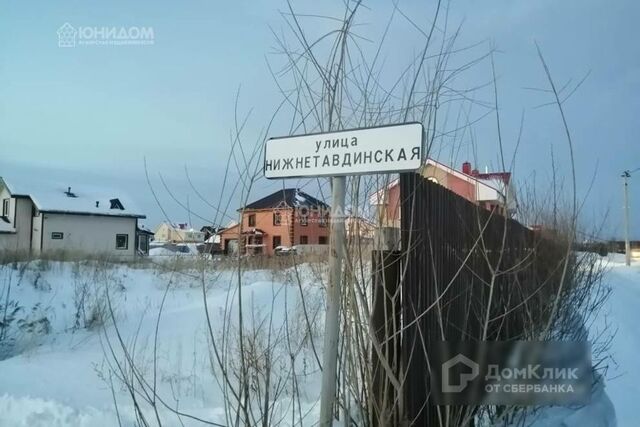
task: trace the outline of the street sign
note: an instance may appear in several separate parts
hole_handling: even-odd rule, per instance
[[[264,165],[265,177],[270,179],[281,178],[332,176],[338,176],[373,173],[387,173],[417,170],[421,165],[423,150],[423,124],[414,122],[402,124],[284,137],[271,138],[266,143]]]

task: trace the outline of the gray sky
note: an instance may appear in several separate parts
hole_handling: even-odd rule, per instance
[[[32,175],[53,176],[120,186],[139,200],[151,227],[163,219],[146,184],[143,161],[145,157],[165,209],[176,222],[188,219],[185,210],[168,196],[156,178],[160,172],[178,195],[203,217],[214,217],[213,211],[197,199],[183,177],[185,165],[203,195],[217,201],[222,172],[229,148],[236,92],[240,90],[240,111],[252,110],[248,134],[256,135],[281,98],[265,64],[276,46],[271,32],[284,26],[279,13],[287,5],[280,1],[223,2],[203,1],[113,1],[105,2],[0,0],[0,174],[16,178]],[[535,108],[549,100],[548,95],[525,88],[547,88],[545,77],[533,43],[538,41],[559,87],[590,75],[564,106],[574,140],[579,192],[582,199],[594,179],[583,213],[586,221],[595,224],[609,214],[603,236],[621,235],[622,203],[621,170],[640,167],[639,122],[640,51],[636,29],[640,14],[640,4],[635,1],[507,1],[477,2],[461,0],[451,2],[449,25],[463,24],[459,47],[483,41],[480,50],[495,46],[504,140],[507,152],[513,151],[522,113],[526,121],[514,175],[521,184],[549,180],[551,145],[565,177],[568,172],[568,149],[556,108]],[[155,40],[152,46],[80,46],[60,49],[56,32],[65,21],[74,26],[152,26]],[[384,59],[390,73],[399,72],[405,59],[418,51],[422,36],[399,16],[394,22]],[[492,115],[474,125],[479,167],[497,165],[495,119]],[[377,40],[391,11],[391,2],[374,1],[360,17],[360,34]],[[640,240],[640,171],[631,181],[632,235]],[[298,11],[339,15],[341,2],[325,2],[319,7],[311,1],[292,2]],[[484,61],[456,83],[471,86],[491,78],[490,62]],[[422,25],[427,25],[431,9],[410,1],[400,1],[400,8]],[[459,163],[474,156],[469,142],[453,158],[443,150],[440,161]],[[282,184],[260,181],[256,196]],[[478,99],[491,101],[491,91],[478,91]],[[288,128],[275,126],[274,133],[285,132]],[[191,217],[194,224],[201,225],[203,220]]]

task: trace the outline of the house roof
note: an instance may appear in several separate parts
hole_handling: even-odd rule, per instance
[[[480,173],[471,175],[479,179],[493,181],[498,180],[504,182],[504,184],[508,185],[510,181],[511,176],[511,172],[490,172],[488,173]]]
[[[425,163],[442,170],[463,180],[482,186],[486,189],[490,189],[499,192],[499,187],[496,187],[492,179],[486,178],[481,178],[477,175],[468,175],[431,158],[428,158]],[[370,204],[375,205],[381,204],[384,199],[384,189],[380,189],[369,196],[369,200]],[[400,180],[397,177],[387,185],[387,190],[399,185]],[[495,175],[493,174],[482,174],[485,175]],[[501,173],[495,173],[496,176]]]
[[[82,183],[64,183],[49,179],[29,179],[29,181],[8,182],[6,178],[0,176],[0,185],[4,185],[13,196],[29,197],[37,208],[43,212],[126,217],[147,218],[136,206],[132,199],[120,191],[101,187],[95,187]]]
[[[147,227],[141,224],[138,224],[137,228],[137,232],[141,234],[154,235],[154,232],[152,231]]]
[[[245,210],[254,209],[267,209],[288,207],[293,208],[304,206],[308,208],[329,208],[329,205],[318,199],[296,188],[289,188],[287,189],[279,190],[263,198],[249,204],[244,207]]]

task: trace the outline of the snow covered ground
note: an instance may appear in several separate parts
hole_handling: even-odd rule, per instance
[[[124,426],[134,425],[134,412],[126,391],[114,377],[115,397],[112,393],[105,354],[108,349],[106,338],[97,325],[91,325],[92,314],[88,312],[89,328],[75,327],[77,291],[95,280],[108,284],[120,331],[131,349],[136,338],[136,359],[148,379],[152,379],[150,359],[157,317],[167,285],[171,283],[163,308],[158,337],[158,393],[171,404],[192,415],[224,424],[223,396],[212,372],[201,281],[193,272],[179,273],[161,272],[156,268],[133,268],[121,266],[104,271],[89,264],[47,262],[45,267],[37,261],[25,267],[23,272],[9,268],[0,269],[0,281],[11,282],[11,298],[26,307],[38,307],[18,312],[24,326],[44,317],[48,318],[47,333],[26,333],[13,327],[16,346],[0,348],[0,426],[118,426],[114,397],[118,404],[118,412]],[[250,317],[247,322],[259,322],[273,312],[274,331],[284,322],[285,308],[291,322],[300,322],[292,317],[299,314],[299,288],[291,284],[292,280],[287,271],[263,271],[248,271],[244,276],[243,306]],[[236,273],[228,270],[221,272],[210,271],[205,278],[208,305],[215,333],[221,332],[222,317],[226,307],[232,307],[231,315],[234,319],[235,293],[227,291],[235,287]],[[317,372],[311,370],[302,376],[302,409],[312,420],[317,410]],[[300,273],[306,293],[320,297],[318,282],[308,268],[302,267]],[[162,407],[160,411],[167,425],[191,425],[188,419],[179,420]],[[298,355],[301,359],[312,357],[306,348]],[[109,326],[111,343],[116,344],[114,328]],[[316,314],[320,309],[322,300],[317,300]],[[288,405],[284,403],[281,412],[286,413]]]
[[[640,400],[640,261],[635,260],[629,268],[624,263],[624,256],[616,255],[611,258],[610,269],[606,277],[612,288],[612,292],[604,310],[590,328],[592,335],[596,336],[603,331],[608,330],[615,334],[611,343],[610,358],[607,362],[609,367],[606,377],[606,392],[614,406],[619,427],[631,427],[640,425],[640,418],[638,412],[638,404]]]
[[[125,389],[116,385],[112,391],[105,351],[107,342],[92,308],[101,300],[99,291],[88,292],[85,312],[77,317],[77,301],[86,285],[97,280],[108,283],[120,330],[129,345],[136,338],[137,358],[148,376],[153,366],[145,356],[153,347],[155,324],[167,285],[171,283],[163,309],[158,336],[158,389],[165,398],[185,412],[224,424],[223,399],[212,369],[200,279],[193,274],[163,272],[158,269],[121,266],[105,270],[88,263],[61,263],[36,261],[16,269],[11,266],[0,267],[0,283],[11,284],[11,298],[24,306],[17,314],[11,338],[14,345],[0,347],[0,426],[118,426],[118,413],[125,427],[134,424],[134,413]],[[596,337],[603,330],[615,332],[604,386],[589,407],[576,411],[553,408],[545,412],[536,425],[592,426],[615,425],[610,412],[610,402],[614,406],[618,427],[638,426],[637,403],[640,399],[640,367],[637,361],[640,348],[640,263],[636,262],[631,268],[624,266],[621,257],[613,256],[605,279],[612,285],[612,293],[605,309],[590,327],[591,334]],[[274,325],[293,320],[300,309],[299,289],[293,283],[293,271],[260,271],[244,272],[243,306],[259,320],[272,312]],[[214,327],[221,328],[225,307],[236,307],[233,291],[234,271],[212,272],[204,276],[208,305]],[[310,426],[318,411],[319,376],[317,372],[309,369],[302,374],[302,411],[307,413]],[[315,295],[316,307],[322,307],[318,271],[305,264],[300,271],[303,292]],[[301,366],[313,366],[311,348],[305,347],[300,351]],[[180,420],[161,408],[168,425],[189,425],[189,419]],[[288,406],[283,396],[282,413],[286,415]],[[108,327],[109,337],[114,340],[113,327]]]

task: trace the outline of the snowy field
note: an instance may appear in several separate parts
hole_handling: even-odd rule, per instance
[[[107,270],[88,264],[47,262],[45,267],[35,260],[21,271],[7,268],[0,271],[0,280],[11,283],[11,297],[25,307],[37,307],[18,312],[23,324],[35,324],[30,333],[18,331],[13,338],[16,345],[4,349],[4,360],[0,360],[0,426],[117,426],[116,400],[123,426],[134,425],[134,412],[125,388],[109,377],[108,341],[112,343],[118,356],[125,359],[118,347],[113,326],[107,328],[107,336],[96,323],[91,309],[80,317],[80,326],[76,325],[78,290],[95,280],[109,284],[110,296],[120,332],[130,349],[135,348],[137,363],[147,379],[152,380],[152,356],[155,326],[162,305],[157,349],[158,360],[157,375],[159,395],[168,403],[186,413],[224,424],[223,399],[210,358],[203,297],[203,280],[207,291],[207,301],[215,338],[221,338],[225,308],[230,308],[230,318],[235,319],[235,285],[237,278],[233,271],[208,272],[203,279],[190,270],[178,273],[162,272],[157,268],[133,268],[121,266]],[[300,324],[299,289],[289,271],[262,271],[245,272],[243,279],[243,302],[250,326],[271,318],[274,331],[280,331],[286,313],[290,324]],[[301,369],[301,406],[311,419],[317,418],[317,371]],[[310,295],[307,308],[319,317],[321,304],[319,282],[307,265],[298,269],[305,295]],[[192,425],[187,418],[180,420],[160,407],[166,425]],[[48,318],[47,332],[38,333],[38,319]],[[297,354],[302,363],[311,355],[306,347]],[[100,299],[100,294],[88,295],[87,306]],[[288,398],[280,407],[284,417],[290,405]],[[314,366],[308,358],[308,366]]]
[[[159,394],[169,403],[186,413],[224,424],[223,398],[209,354],[209,338],[203,301],[203,279],[214,333],[220,333],[225,311],[234,310],[237,304],[233,290],[237,279],[233,271],[210,272],[202,278],[188,272],[174,273],[153,268],[119,266],[107,269],[87,263],[33,262],[26,265],[0,267],[0,283],[11,283],[10,298],[23,306],[16,313],[11,334],[0,349],[0,426],[117,426],[119,416],[124,426],[134,425],[135,417],[127,392],[109,373],[109,343],[116,344],[114,327],[109,325],[103,333],[97,307],[104,303],[104,295],[86,286],[96,280],[107,283],[119,330],[128,346],[136,349],[135,358],[149,379],[153,371],[152,352],[158,311],[162,307],[157,344],[157,378]],[[611,345],[604,390],[599,390],[591,405],[577,410],[550,408],[540,415],[537,426],[638,426],[637,403],[640,399],[640,369],[637,362],[640,347],[640,262],[625,268],[620,256],[610,258],[606,280],[613,289],[606,307],[589,327],[592,336],[615,333]],[[314,325],[321,329],[321,283],[323,275],[318,266],[302,265],[298,272],[258,270],[244,273],[243,307],[253,314],[251,321],[257,324],[271,313],[273,325],[301,323],[300,289],[309,295]],[[299,352],[301,391],[300,411],[307,414],[308,425],[313,425],[318,413],[319,378],[310,345],[304,345]],[[160,408],[167,425],[191,425],[189,418],[179,418]],[[285,419],[291,407],[285,391],[278,410]],[[84,301],[85,310],[78,311],[79,301]],[[301,289],[295,283],[295,277],[301,277]],[[319,332],[314,342],[322,344]]]

